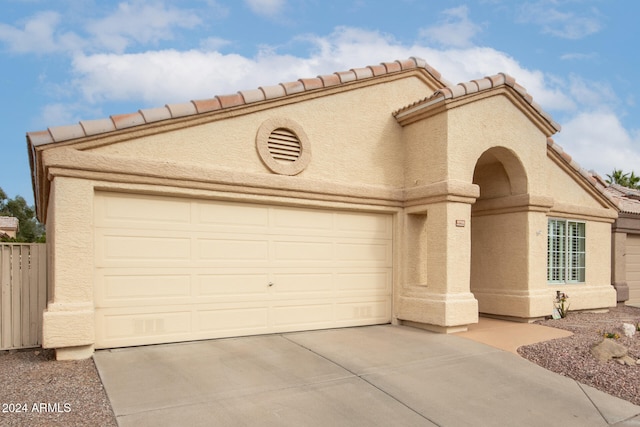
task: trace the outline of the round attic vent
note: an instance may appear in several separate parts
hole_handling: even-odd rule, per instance
[[[279,128],[272,131],[268,139],[267,144],[269,152],[271,155],[277,162],[287,164],[291,162],[295,162],[301,155],[301,145],[300,141],[295,133],[283,128]]]
[[[258,153],[262,161],[268,169],[275,173],[285,175],[295,175],[301,172],[310,164],[311,154],[308,138],[300,125],[289,119],[281,118],[273,118],[264,122],[258,130],[256,137],[256,145]]]

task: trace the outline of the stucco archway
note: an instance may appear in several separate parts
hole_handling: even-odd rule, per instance
[[[472,207],[471,216],[471,265],[470,288],[478,302],[480,313],[508,316],[513,316],[521,312],[522,307],[513,307],[509,297],[521,291],[526,291],[528,284],[527,214],[517,207],[520,196],[528,193],[528,180],[526,170],[517,155],[509,149],[502,147],[494,147],[485,151],[478,159],[474,168],[473,183],[480,187],[480,195]]]

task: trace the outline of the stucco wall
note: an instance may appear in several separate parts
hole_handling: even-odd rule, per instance
[[[312,155],[311,164],[297,176],[307,179],[401,187],[404,181],[404,148],[400,137],[402,130],[393,117],[391,112],[434,90],[417,78],[412,77],[395,81],[391,84],[380,84],[309,99],[301,103],[274,104],[271,108],[233,116],[192,127],[169,132],[146,136],[131,141],[94,148],[92,152],[135,159],[142,158],[163,162],[190,164],[206,168],[271,174],[258,157],[256,149],[256,133],[262,122],[274,117],[282,117],[292,120],[301,126],[309,138]]]

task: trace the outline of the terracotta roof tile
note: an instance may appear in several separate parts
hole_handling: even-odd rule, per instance
[[[416,64],[415,59],[413,57],[406,59],[402,60],[398,60],[395,62],[398,62],[402,69],[402,70],[406,70],[416,68]]]
[[[134,113],[116,115],[110,116],[113,122],[116,129],[122,129],[140,125],[145,123],[144,117],[138,112]]]
[[[402,69],[401,64],[397,61],[393,61],[395,62],[385,62],[381,64],[386,68],[386,72],[388,73],[392,73],[402,71]]]
[[[547,140],[547,146],[560,155],[563,160],[576,172],[584,178],[601,194],[615,206],[618,206],[618,202],[606,189],[605,185],[603,185],[604,180],[591,171],[588,171],[583,168],[564,151],[562,147],[557,144],[550,136]]]
[[[605,191],[617,204],[619,212],[629,214],[640,215],[640,194],[639,190],[632,189],[615,184],[612,184],[606,187]]]
[[[341,83],[346,83],[348,82],[357,80],[357,76],[355,72],[351,70],[349,71],[336,72],[335,74],[339,76],[340,78]]]
[[[402,108],[393,113],[396,118],[410,110],[412,111],[421,104],[426,105],[430,105],[439,100],[443,100],[452,99],[498,87],[502,85],[511,87],[557,131],[561,128],[559,124],[554,121],[551,116],[542,109],[538,104],[533,101],[533,97],[527,93],[526,89],[517,83],[513,77],[503,73],[500,73],[495,75],[455,85],[451,85],[437,90],[430,96]]]
[[[202,113],[209,112],[221,109],[222,107],[219,100],[216,98],[210,98],[208,99],[200,100],[196,100],[192,101],[192,102],[196,109],[197,113]]]
[[[471,81],[475,82],[478,88],[478,91],[481,91],[486,90],[492,88],[492,84],[491,80],[487,78],[482,78],[484,79],[479,79],[473,80]]]
[[[262,90],[265,96],[265,99],[272,99],[281,97],[286,96],[286,92],[283,86],[279,85],[276,85],[272,86],[260,87],[260,90]]]
[[[303,85],[305,89],[306,90],[310,90],[322,88],[324,87],[324,84],[322,79],[318,77],[314,78],[310,78],[300,79],[299,80]]]
[[[79,123],[83,128],[86,136],[89,136],[109,132],[116,130],[115,126],[111,118],[103,118],[105,119],[89,120],[84,120]]]
[[[220,102],[222,108],[228,108],[238,106],[244,104],[244,100],[239,93],[234,93],[236,94],[222,95],[216,96]]]
[[[140,112],[144,118],[146,123],[149,123],[169,119],[172,117],[170,110],[166,106],[164,107],[156,108],[140,110]]]
[[[262,87],[251,90],[244,90],[234,94],[216,96],[212,98],[175,104],[169,104],[164,107],[144,109],[134,113],[115,115],[104,119],[82,121],[77,125],[54,127],[46,131],[34,132],[27,133],[28,140],[32,146],[49,144],[88,136],[97,135],[135,126],[174,118],[200,114],[282,97],[306,91],[329,87],[388,74],[419,68],[423,69],[439,81],[444,86],[450,85],[447,81],[442,79],[440,73],[428,65],[423,59],[412,57],[407,59],[384,63],[310,78],[304,78],[297,81],[282,83],[278,85]]]
[[[33,146],[36,146],[48,144],[56,142],[53,138],[48,129],[43,131],[29,132],[27,134],[30,141]]]
[[[75,125],[59,126],[50,128],[49,130],[54,140],[66,140],[78,138],[85,136],[84,130],[80,124]]]
[[[302,82],[298,81],[294,81],[296,82],[289,82],[281,83],[280,85],[285,89],[286,95],[291,95],[297,93],[304,92],[305,88]]]
[[[372,72],[373,76],[377,76],[382,75],[387,73],[387,71],[386,67],[382,64],[378,65],[374,65],[366,67],[369,68]]]
[[[167,104],[166,107],[170,112],[172,117],[175,118],[187,116],[192,115],[197,113],[196,106],[191,102],[185,102],[183,103]]]
[[[324,88],[325,87],[335,86],[341,84],[341,80],[338,74],[334,73],[335,74],[317,76],[323,81]]]
[[[265,96],[263,91],[259,89],[253,89],[251,90],[247,90],[241,91],[239,92],[243,99],[245,104],[262,101],[265,100]]]
[[[356,79],[360,80],[361,79],[369,78],[374,76],[373,71],[368,67],[364,68],[357,68],[351,69],[355,74],[356,75]]]

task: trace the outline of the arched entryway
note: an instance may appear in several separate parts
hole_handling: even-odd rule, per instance
[[[527,298],[516,298],[526,292],[528,284],[528,259],[529,261],[527,202],[528,184],[527,175],[523,165],[515,153],[505,147],[494,147],[484,152],[478,159],[474,169],[473,182],[480,187],[480,196],[472,206],[471,215],[471,267],[470,288],[478,302],[480,313],[508,316],[517,316],[527,308],[514,306],[525,302]]]

